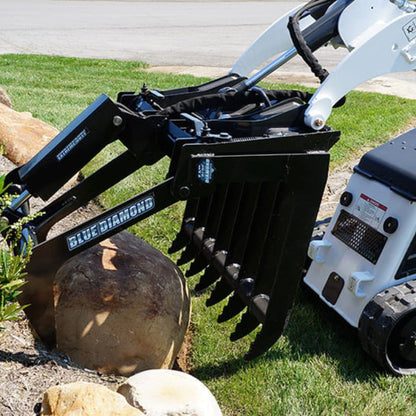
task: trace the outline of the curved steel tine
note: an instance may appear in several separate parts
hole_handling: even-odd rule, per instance
[[[172,254],[184,248],[189,242],[189,237],[193,228],[196,213],[198,208],[199,198],[194,198],[187,201],[180,230],[173,241],[170,248],[168,249],[168,253]]]

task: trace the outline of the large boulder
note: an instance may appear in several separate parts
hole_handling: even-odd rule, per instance
[[[6,157],[17,165],[21,165],[27,162],[58,134],[58,130],[46,123],[33,117],[29,112],[16,112],[6,105],[0,103],[0,144],[4,145],[4,150]]]
[[[101,385],[83,382],[77,382],[59,386],[51,387],[44,395],[40,416],[102,416],[106,415],[117,416],[142,416],[144,415],[140,410],[129,405],[123,396]]]
[[[70,356],[73,361],[85,367],[107,373],[126,375],[153,368],[171,368],[183,342],[190,318],[190,298],[187,284],[180,270],[165,256],[147,243],[127,232],[123,231],[67,261],[56,273],[55,302],[55,313],[58,349]]]
[[[206,386],[194,377],[182,372],[170,370],[149,370],[135,375],[131,377],[119,387],[117,391],[125,397],[128,403],[137,408],[143,410],[146,415],[151,416],[164,416],[168,415],[183,416],[221,416],[222,414],[215,398]]]

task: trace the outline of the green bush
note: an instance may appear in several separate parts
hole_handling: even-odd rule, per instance
[[[20,288],[25,284],[24,271],[31,254],[31,244],[27,245],[21,254],[16,250],[21,234],[22,226],[33,217],[26,217],[10,226],[2,215],[5,209],[11,202],[14,196],[7,193],[7,188],[4,184],[5,180],[5,175],[0,177],[0,232],[3,237],[0,242],[0,325],[4,322],[18,319],[19,314],[27,305],[20,306],[17,299],[21,292]],[[5,328],[0,326],[0,330]]]

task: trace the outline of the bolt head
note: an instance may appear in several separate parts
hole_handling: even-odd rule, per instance
[[[121,117],[117,115],[113,117],[113,122],[114,126],[119,127],[123,122],[123,121],[122,117]]]
[[[189,187],[187,186],[181,186],[178,191],[180,198],[185,199],[187,199],[189,197],[190,193],[191,192]]]

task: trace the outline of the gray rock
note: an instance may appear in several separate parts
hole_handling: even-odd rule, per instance
[[[126,398],[127,402],[136,408],[141,410],[148,416],[223,416],[215,398],[205,385],[193,376],[178,371],[166,370],[149,370],[135,375],[130,378],[118,388],[118,392]]]

